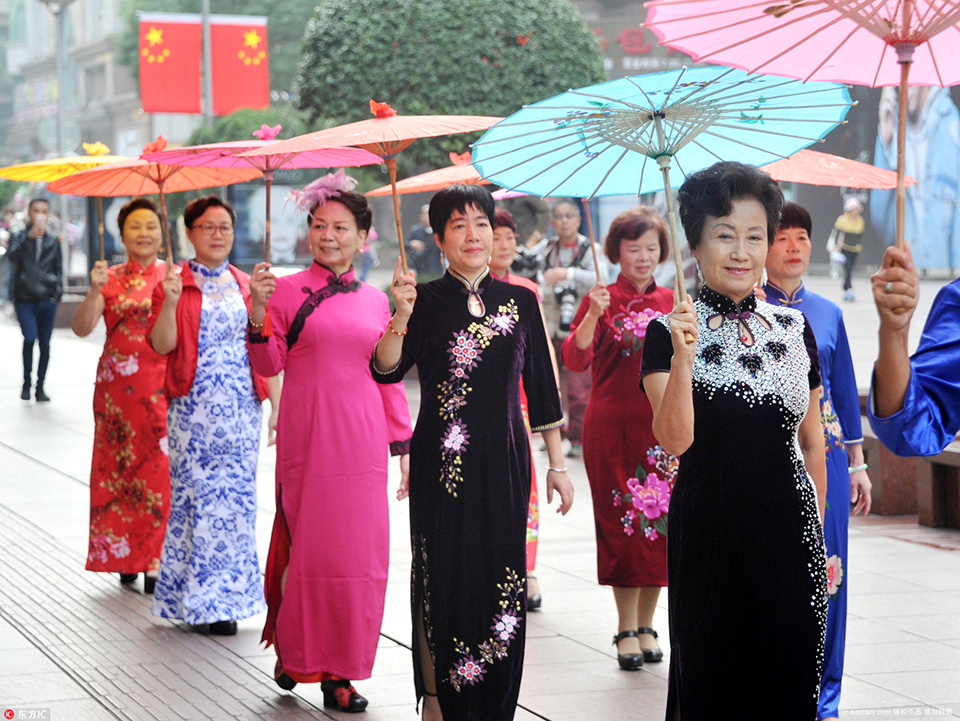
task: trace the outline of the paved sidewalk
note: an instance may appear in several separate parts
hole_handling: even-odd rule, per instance
[[[62,329],[55,331],[48,388],[51,404],[20,402],[20,335],[16,324],[0,313],[0,709],[50,709],[49,719],[324,719],[345,717],[323,709],[319,687],[302,684],[289,694],[272,683],[273,653],[259,646],[262,615],[240,623],[240,634],[230,638],[203,637],[186,632],[181,624],[153,617],[140,581],[132,589],[119,586],[116,576],[84,572],[93,427],[91,404],[96,364],[103,341],[102,328],[83,340]],[[848,580],[851,595],[842,716],[960,716],[960,532],[918,527],[913,517],[869,518],[853,523]],[[589,489],[581,461],[569,461],[578,496],[572,512],[563,518],[543,507],[538,573],[544,596],[543,611],[529,616],[526,664],[517,721],[645,720],[663,718],[667,662],[632,673],[618,671],[610,639],[617,625],[611,592],[596,584],[595,540]],[[372,678],[356,685],[371,701],[365,720],[416,719],[410,654],[408,518],[405,504],[391,501],[391,564],[382,637]],[[843,305],[862,387],[875,350],[876,315],[861,278],[861,302]],[[258,537],[261,560],[265,557],[273,515],[274,449],[261,450]],[[664,592],[655,620],[665,651],[669,648]],[[735,650],[716,662],[738,664],[750,684],[750,665],[763,659],[739,658]],[[831,296],[834,281],[814,278],[810,287]],[[922,299],[928,308],[938,284],[924,283]],[[417,408],[417,388],[407,385],[412,407]],[[749,634],[749,619],[730,619]]]

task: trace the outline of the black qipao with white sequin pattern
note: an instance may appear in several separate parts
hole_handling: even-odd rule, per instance
[[[668,575],[671,652],[667,720],[679,709],[684,721],[716,718],[719,711],[751,718],[814,720],[816,713],[827,610],[825,554],[815,487],[805,468],[797,434],[808,407],[811,390],[820,386],[819,363],[814,335],[803,313],[757,301],[752,294],[738,304],[705,286],[695,303],[699,330],[693,373],[694,442],[680,458],[679,474],[671,500]],[[641,366],[641,376],[670,370],[673,351],[667,315],[649,325]]]

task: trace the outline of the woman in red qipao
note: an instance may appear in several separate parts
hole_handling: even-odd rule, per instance
[[[648,322],[672,310],[674,294],[667,288],[658,288],[653,278],[654,269],[668,257],[668,241],[663,221],[652,208],[643,206],[620,213],[612,223],[604,246],[611,263],[621,263],[621,273],[610,287],[599,281],[584,298],[562,348],[563,364],[575,371],[592,369],[593,385],[584,421],[584,460],[592,492],[597,538],[599,583],[612,586],[620,623],[615,640],[621,670],[639,669],[643,662],[660,662],[663,656],[651,624],[661,588],[667,584],[666,557],[668,505],[678,461],[663,451],[652,433],[652,408],[639,386],[641,352]]]
[[[527,278],[510,272],[517,250],[517,225],[509,211],[499,208],[495,212],[493,227],[493,247],[489,263],[491,273],[498,279],[511,284],[527,288],[536,294],[538,301],[542,301],[537,283]],[[527,519],[526,567],[527,575],[527,611],[538,611],[542,604],[542,598],[535,572],[539,533],[539,500],[535,464],[531,462],[531,488]],[[526,396],[521,385],[521,405],[527,430],[529,436],[530,428]],[[549,348],[555,376],[558,376],[552,341]]]
[[[140,571],[145,573],[144,590],[153,593],[169,510],[170,485],[166,423],[167,403],[163,393],[166,359],[151,348],[146,335],[153,290],[166,271],[166,265],[157,260],[162,238],[161,221],[156,207],[150,199],[137,197],[125,204],[118,214],[118,224],[128,256],[128,262],[108,268],[106,261],[96,261],[91,272],[91,287],[73,318],[72,329],[80,338],[89,335],[103,315],[108,334],[98,367],[94,397],[95,437],[90,487],[91,493],[90,539],[86,568],[93,571],[120,573],[120,583],[132,584]]]
[[[282,689],[292,689],[296,683],[320,682],[325,705],[344,712],[362,712],[368,704],[350,682],[370,677],[383,616],[389,555],[388,454],[399,455],[404,489],[409,468],[410,418],[403,384],[377,385],[368,368],[373,351],[391,316],[385,293],[356,279],[353,263],[371,227],[372,213],[365,197],[351,191],[356,182],[340,171],[322,177],[296,194],[298,208],[309,212],[309,239],[314,261],[307,270],[277,279],[264,262],[255,267],[251,280],[252,305],[248,349],[254,370],[271,375],[285,372],[277,432],[276,514],[266,569],[267,617],[262,640],[276,648],[275,679]],[[271,330],[263,332],[268,298]]]

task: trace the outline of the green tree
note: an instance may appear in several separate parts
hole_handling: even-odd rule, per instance
[[[292,93],[294,78],[300,55],[303,29],[314,8],[314,0],[211,0],[211,12],[220,14],[263,15],[268,16],[268,36],[271,89],[280,92]],[[201,8],[200,0],[125,0],[120,11],[124,21],[124,30],[113,39],[117,59],[133,73],[134,79],[138,78],[139,27],[137,17],[137,11],[151,11],[199,13]]]
[[[241,109],[200,126],[192,134],[186,144],[195,145],[231,141],[258,140],[251,134],[265,124],[271,126],[282,125],[278,139],[287,139],[310,131],[305,123],[302,114],[288,104],[275,104],[266,109]]]
[[[463,114],[507,116],[522,106],[567,90],[605,80],[599,45],[581,16],[567,0],[321,0],[304,34],[303,55],[297,75],[296,103],[316,127],[321,121],[349,122],[370,118],[369,99],[388,103],[401,114]],[[449,164],[448,152],[463,152],[479,133],[418,141],[398,156],[402,175]]]

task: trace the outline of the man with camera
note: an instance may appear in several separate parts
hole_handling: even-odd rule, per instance
[[[548,331],[554,343],[559,361],[562,341],[570,332],[570,325],[582,300],[597,281],[597,275],[589,240],[578,232],[582,220],[577,202],[570,200],[561,200],[553,206],[551,224],[556,235],[540,242],[533,250],[540,260],[541,273],[541,292]],[[583,419],[589,397],[591,384],[590,371],[574,372],[560,365],[560,380],[563,405],[567,418],[566,435],[571,444],[568,456],[575,457],[582,455],[581,438]],[[598,247],[601,279],[608,280],[609,266],[605,257]]]
[[[7,255],[12,273],[14,305],[23,336],[23,382],[21,400],[30,400],[33,353],[34,344],[39,341],[40,352],[37,371],[36,400],[41,402],[50,401],[43,388],[49,359],[50,341],[55,321],[57,306],[63,291],[62,255],[59,238],[49,229],[50,204],[45,198],[34,198],[29,204],[27,226],[12,237]]]

